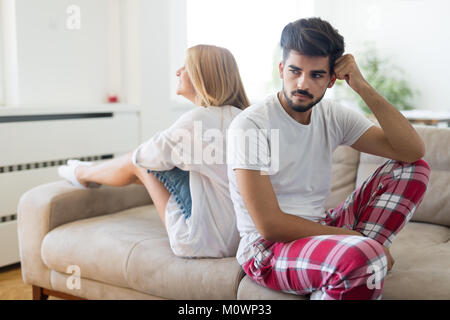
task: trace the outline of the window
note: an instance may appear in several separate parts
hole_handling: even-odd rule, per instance
[[[188,47],[198,44],[211,44],[224,47],[230,50],[236,58],[247,94],[252,103],[262,99],[267,95],[273,93],[281,88],[281,83],[278,73],[278,66],[281,56],[281,50],[278,45],[283,27],[288,23],[313,14],[313,0],[281,0],[277,1],[269,0],[229,0],[225,1],[217,0],[188,0],[186,5],[187,43]]]

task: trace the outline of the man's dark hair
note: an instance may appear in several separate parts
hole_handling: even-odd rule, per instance
[[[335,61],[344,53],[344,38],[339,34],[337,30],[332,27],[330,23],[319,18],[313,17],[315,18],[300,19],[290,23],[283,28],[280,44],[283,51],[283,62],[285,62],[289,55],[290,50],[298,51],[300,54],[310,56],[329,56],[330,74],[333,74]]]

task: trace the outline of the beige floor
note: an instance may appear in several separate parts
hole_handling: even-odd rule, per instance
[[[32,290],[31,286],[26,284],[22,281],[20,265],[18,263],[14,265],[0,268],[0,300],[32,300]]]
[[[9,266],[0,268],[0,300],[32,300],[32,289],[31,285],[25,284],[22,280],[20,264],[17,264]],[[53,297],[49,297],[49,300],[59,300]]]

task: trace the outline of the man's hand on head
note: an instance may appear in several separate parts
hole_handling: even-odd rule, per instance
[[[345,80],[350,87],[357,92],[364,86],[368,84],[364,78],[357,64],[353,55],[349,54],[345,54],[336,60],[334,68],[334,72],[337,79],[341,80]]]

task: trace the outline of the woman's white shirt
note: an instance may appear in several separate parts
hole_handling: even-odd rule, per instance
[[[242,111],[234,106],[223,106],[219,107],[196,107],[183,115],[171,126],[165,130],[156,134],[137,148],[133,154],[133,162],[136,166],[156,171],[170,170],[176,167],[189,172],[190,189],[192,201],[191,216],[186,220],[171,194],[165,211],[166,226],[172,250],[176,255],[186,257],[226,257],[235,255],[239,242],[239,234],[236,227],[236,217],[230,196],[227,172],[226,155],[226,140],[228,127],[234,117]]]

